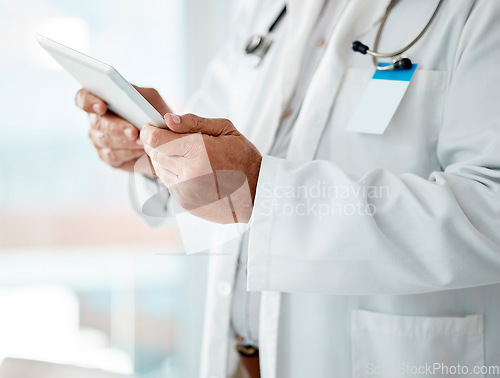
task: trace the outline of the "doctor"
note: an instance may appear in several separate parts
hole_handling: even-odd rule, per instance
[[[233,343],[251,376],[258,376],[254,361],[259,364],[262,378],[286,378],[447,376],[500,377],[500,111],[498,106],[500,97],[500,3],[496,0],[443,1],[436,14],[439,0],[335,0],[287,1],[285,13],[282,1],[250,1],[241,12],[226,47],[209,68],[203,86],[187,107],[194,115],[174,115],[154,90],[142,93],[163,113],[171,132],[146,126],[140,135],[131,125],[106,112],[105,103],[83,90],[77,96],[77,104],[91,114],[90,136],[104,162],[131,171],[144,151],[150,156],[156,174],[183,207],[196,213],[200,205],[215,206],[221,202],[203,193],[196,178],[208,175],[207,156],[213,171],[241,171],[247,179],[249,196],[235,196],[234,221],[250,223],[250,230],[239,237],[214,248],[210,266],[201,377],[225,377],[232,374]],[[404,95],[383,133],[374,134],[369,121],[356,132],[346,130],[371,82],[375,69],[371,58],[352,51],[351,44],[357,39],[369,45],[380,39],[376,51],[396,51],[412,42],[433,18],[428,30],[405,54],[418,66]],[[264,57],[245,53],[251,35],[267,35],[273,41]],[[201,214],[212,222],[231,223],[215,211]],[[141,178],[142,185],[155,193],[158,178]],[[165,198],[156,196],[157,208],[165,209]],[[153,176],[146,164],[135,171]],[[162,219],[144,215],[153,224],[160,224]],[[385,115],[373,113],[373,125]],[[139,211],[144,209],[137,198],[133,199]],[[187,191],[176,190],[185,182]]]

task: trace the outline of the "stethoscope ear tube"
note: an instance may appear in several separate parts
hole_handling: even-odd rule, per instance
[[[352,49],[356,52],[358,52],[364,55],[366,55],[369,49],[370,48],[359,41],[354,41],[352,44]]]

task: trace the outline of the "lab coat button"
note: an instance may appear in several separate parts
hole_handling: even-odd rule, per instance
[[[319,47],[323,47],[325,44],[325,39],[323,38],[319,38],[316,42],[316,46]]]
[[[283,113],[283,118],[287,118],[288,117],[292,114],[292,110],[290,108],[286,108]]]
[[[227,297],[230,293],[231,291],[231,287],[229,283],[225,281],[219,281],[216,288],[218,294],[223,297]]]

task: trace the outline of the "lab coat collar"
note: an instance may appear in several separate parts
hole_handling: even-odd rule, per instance
[[[285,37],[275,65],[279,68],[274,73],[274,78],[269,86],[265,86],[266,93],[256,93],[256,98],[250,102],[246,118],[251,118],[253,126],[248,132],[248,136],[261,152],[265,154],[269,152],[284,111],[292,96],[297,83],[305,47],[311,32],[324,5],[324,0],[286,0],[287,13],[282,26],[285,30]],[[334,65],[330,65],[328,69],[335,72],[325,73],[332,83],[326,97],[314,94],[321,88],[325,91],[326,87],[326,82],[321,83],[325,76],[320,74],[316,74],[307,93],[316,98],[321,98],[322,109],[321,116],[326,111],[324,106],[331,105],[346,63],[352,41],[372,27],[381,17],[389,4],[390,0],[349,0],[330,39],[342,40],[347,49],[340,51],[329,51],[334,43],[329,43],[321,66],[328,67],[326,56],[330,56],[329,62],[335,61]],[[321,133],[324,124],[317,122],[315,126],[315,132],[310,136],[309,149],[315,152],[319,140],[317,132]],[[291,158],[297,154],[296,148],[303,144],[298,138],[292,136],[292,142],[289,152]],[[294,129],[294,135],[302,135],[297,131],[297,124]],[[310,151],[306,155],[311,159],[314,153]],[[266,98],[266,101],[260,101],[259,98]],[[295,138],[296,146],[292,145]]]
[[[281,39],[272,46],[278,49],[276,60],[269,69],[271,73],[266,76],[268,81],[254,96],[249,105],[246,118],[252,120],[253,127],[246,134],[263,154],[268,153],[271,149],[275,134],[281,120],[283,112],[291,97],[297,81],[303,56],[303,52],[311,31],[322,8],[323,0],[312,0],[308,1],[290,0],[286,2],[287,14],[279,27],[284,28]]]
[[[311,0],[307,1],[299,0],[288,0],[286,3],[287,9],[286,38],[282,56],[283,70],[282,90],[281,94],[282,98],[282,111],[286,107],[292,96],[297,82],[303,60],[303,52],[310,37],[311,32],[319,17],[326,0]]]

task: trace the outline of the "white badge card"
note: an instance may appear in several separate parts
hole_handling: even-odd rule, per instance
[[[346,130],[352,132],[382,135],[385,131],[396,111],[409,86],[411,80],[418,65],[414,64],[410,70],[376,70],[353,115],[351,118]]]

